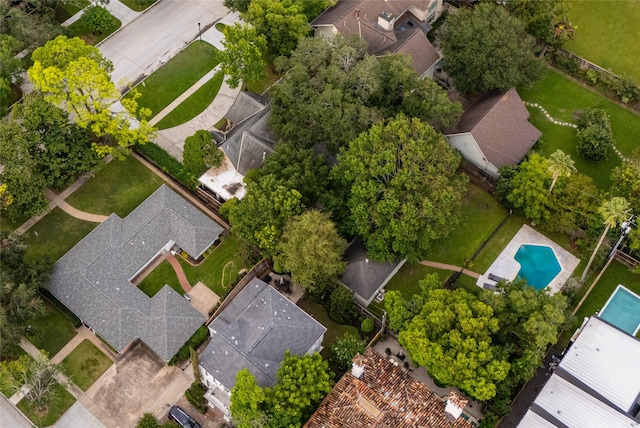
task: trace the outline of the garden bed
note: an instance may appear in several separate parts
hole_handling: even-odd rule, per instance
[[[41,413],[32,402],[24,397],[17,405],[18,409],[22,411],[31,421],[35,425],[39,427],[48,427],[52,425],[75,403],[76,399],[61,385],[56,382],[51,395],[46,404],[47,409],[46,413]]]

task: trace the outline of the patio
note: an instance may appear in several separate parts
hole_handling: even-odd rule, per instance
[[[552,249],[557,260],[561,267],[561,270],[549,283],[546,288],[551,294],[558,292],[563,286],[578,265],[580,260],[556,243],[527,225],[523,225],[488,269],[478,280],[475,284],[482,288],[489,288],[488,284],[495,286],[497,279],[501,278],[512,282],[516,277],[522,266],[514,258],[519,248],[524,244],[533,245],[547,246]]]

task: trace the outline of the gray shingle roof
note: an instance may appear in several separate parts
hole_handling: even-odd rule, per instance
[[[163,185],[124,219],[113,214],[77,244],[57,262],[51,281],[51,293],[120,352],[135,338],[140,338],[161,357],[167,360],[171,358],[206,319],[181,296],[166,285],[151,299],[130,282],[131,278],[157,254],[171,240],[196,259],[218,238],[223,228],[167,187]]]
[[[488,161],[497,167],[518,164],[541,136],[541,132],[528,121],[529,113],[515,89],[511,89],[505,93],[492,93],[476,102],[465,111],[457,125],[452,129],[445,131],[445,135],[461,133],[471,133]]]
[[[207,347],[200,357],[200,365],[227,388],[231,390],[235,384],[236,373],[240,370],[246,368],[255,376],[258,384],[263,387],[275,385],[276,373],[287,349],[294,355],[304,355],[327,329],[281,294],[260,279],[254,278],[209,326],[212,338]]]

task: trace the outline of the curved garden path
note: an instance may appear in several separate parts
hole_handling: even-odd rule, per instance
[[[69,204],[61,197],[49,189],[46,189],[45,193],[47,197],[51,202],[55,206],[59,207],[66,213],[78,219],[91,222],[101,223],[106,220],[108,216],[96,214],[89,213],[79,210],[75,208]]]
[[[432,261],[427,261],[426,260],[418,262],[422,265],[429,267],[446,270],[453,271],[457,271],[474,278],[477,279],[480,277],[480,274],[458,266],[441,263]]]
[[[179,262],[172,253],[166,255],[166,259],[170,264],[173,268],[178,278],[180,284],[184,291],[187,292],[191,291],[191,287],[181,266]]]

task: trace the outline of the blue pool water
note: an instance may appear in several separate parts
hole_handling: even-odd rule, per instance
[[[640,297],[621,285],[619,285],[601,311],[599,317],[626,332],[632,335],[635,335],[640,325]]]
[[[561,270],[561,267],[553,251],[550,247],[546,246],[532,245],[526,244],[520,246],[514,257],[520,264],[521,268],[517,275],[521,278],[526,279],[527,283],[532,286],[537,290],[544,289]]]

